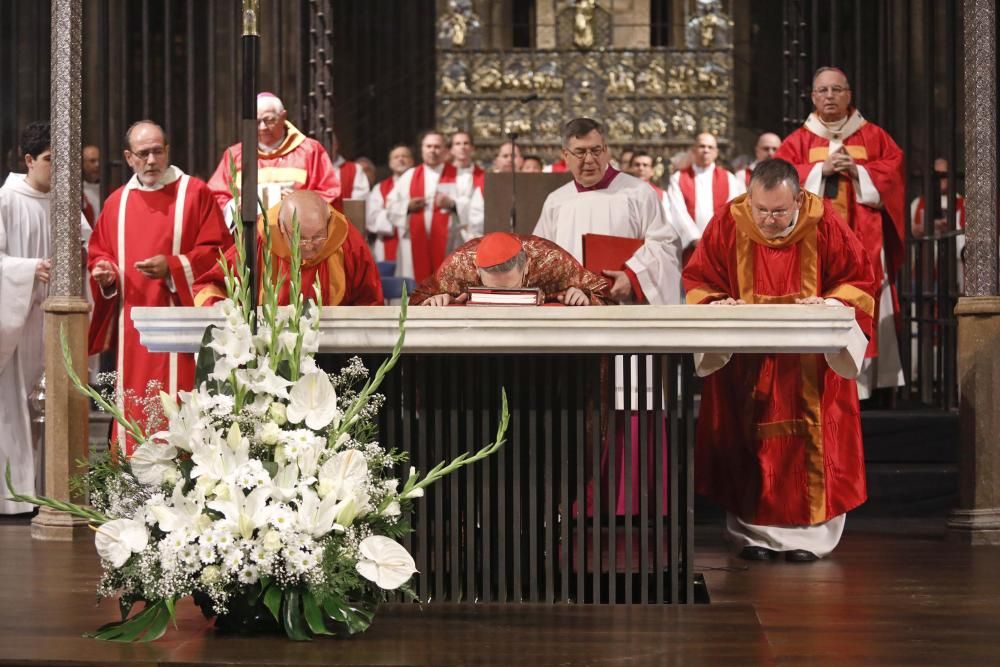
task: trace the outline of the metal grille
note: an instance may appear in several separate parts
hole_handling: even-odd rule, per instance
[[[694,417],[690,355],[653,356],[651,377],[641,362],[635,375],[625,361],[623,385],[663,387],[664,401],[639,400],[634,412],[611,409],[615,401],[613,356],[405,355],[382,389],[388,400],[379,418],[382,446],[395,446],[409,453],[411,461],[423,470],[492,441],[498,424],[501,386],[508,390],[511,417],[507,444],[494,456],[447,478],[419,501],[412,519],[413,532],[402,541],[414,556],[419,572],[415,590],[420,600],[466,602],[686,603],[695,601],[693,562],[693,487],[692,468]],[[370,369],[380,360],[365,359]]]

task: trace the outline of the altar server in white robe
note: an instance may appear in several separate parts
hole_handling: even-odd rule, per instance
[[[386,206],[390,194],[401,176],[412,167],[414,162],[412,150],[406,144],[397,144],[389,151],[388,160],[391,176],[376,184],[368,195],[366,206],[366,230],[371,237],[371,248],[376,262],[386,261],[397,262],[398,237],[397,230],[389,218]]]
[[[618,171],[610,165],[610,158],[601,124],[589,118],[576,118],[565,125],[563,154],[574,180],[553,191],[545,201],[533,234],[557,243],[582,262],[582,235],[588,233],[643,239],[645,243],[627,260],[624,271],[608,270],[604,274],[614,281],[611,291],[612,298],[623,303],[680,304],[680,245],[677,233],[665,218],[663,209],[653,189],[644,181]]]
[[[484,235],[484,209],[483,190],[485,179],[485,171],[473,161],[474,146],[471,135],[466,130],[452,133],[450,147],[452,162],[456,169],[456,180],[454,204],[456,213],[452,216],[452,231],[449,238],[449,253],[470,240]]]
[[[20,142],[27,166],[27,174],[11,173],[0,190],[0,433],[0,470],[9,463],[13,485],[18,492],[32,494],[41,492],[41,431],[32,427],[29,397],[38,384],[44,369],[43,302],[47,296],[51,268],[50,204],[51,164],[50,128],[48,123],[32,123],[21,133]],[[33,505],[6,500],[9,494],[6,483],[0,474],[0,515],[31,512]],[[86,243],[91,229],[81,214],[81,242]]]
[[[699,134],[690,150],[691,165],[672,174],[667,191],[671,210],[671,220],[680,236],[686,258],[697,243],[716,210],[729,201],[746,191],[746,184],[730,172],[716,164],[718,149],[716,138],[710,133]]]

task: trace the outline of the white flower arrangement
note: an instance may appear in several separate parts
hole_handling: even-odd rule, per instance
[[[278,307],[267,234],[260,322],[249,298],[250,273],[243,255],[242,225],[236,225],[238,257],[235,273],[223,261],[229,298],[219,306],[226,323],[207,329],[199,356],[195,390],[181,392],[177,400],[161,392],[165,430],[149,433],[82,382],[73,370],[65,336],[62,343],[67,372],[75,385],[109,411],[138,444],[131,458],[115,457],[87,473],[93,508],[18,494],[10,487],[13,498],[84,516],[92,525],[103,569],[98,595],[120,598],[122,620],[99,629],[92,637],[116,641],[152,641],[164,634],[178,600],[192,595],[207,614],[233,620],[235,629],[252,632],[269,622],[297,641],[320,635],[363,632],[371,622],[377,605],[391,591],[403,588],[416,572],[413,557],[395,540],[408,532],[407,513],[426,486],[455,470],[490,455],[502,445],[507,423],[506,395],[496,442],[419,475],[413,467],[402,486],[390,473],[406,460],[404,453],[383,450],[375,440],[374,417],[383,400],[375,392],[400,355],[405,337],[405,304],[400,313],[400,334],[392,354],[372,378],[357,358],[333,377],[316,366],[321,304],[302,302],[297,220],[293,220],[292,275],[278,277],[290,281],[291,305]],[[145,608],[130,616],[134,603],[142,601]]]

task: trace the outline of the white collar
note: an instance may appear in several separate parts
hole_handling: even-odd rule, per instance
[[[154,191],[159,190],[166,186],[171,184],[184,176],[184,172],[174,165],[170,165],[163,174],[153,186],[147,186],[141,183],[134,173],[126,185],[126,189],[135,189],[143,191]]]
[[[715,164],[714,162],[709,165],[705,167],[701,167],[696,164],[692,163],[692,167],[695,175],[699,175],[711,172],[715,169]]]
[[[792,219],[788,227],[773,238],[784,238],[790,235],[793,231],[797,222],[799,211],[795,211]]]

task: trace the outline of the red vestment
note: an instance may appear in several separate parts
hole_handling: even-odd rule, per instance
[[[316,299],[314,284],[319,279],[323,306],[355,306],[384,305],[381,282],[375,262],[365,241],[358,230],[339,212],[331,207],[326,241],[318,254],[301,264],[301,289],[304,300]],[[271,240],[272,282],[280,285],[278,292],[278,305],[288,305],[290,284],[287,279],[291,269],[291,248],[278,227],[279,203],[268,212]],[[224,274],[219,265],[199,278],[195,291],[195,305],[212,305],[226,297]],[[264,240],[263,215],[258,220],[257,249],[258,286],[262,277]],[[235,246],[225,255],[231,267],[235,266],[236,250]]]
[[[866,498],[864,460],[856,383],[833,372],[823,354],[735,354],[723,368],[706,378],[698,423],[695,461],[696,489],[745,521],[765,525],[816,525],[860,505]],[[859,327],[870,336],[874,306],[874,283],[870,262],[861,243],[823,200],[808,193],[790,236],[768,240],[757,231],[746,196],[739,197],[712,219],[682,276],[689,304],[707,303],[728,297],[740,298],[751,304],[794,303],[794,299],[815,296],[837,299],[854,308]]]
[[[829,198],[835,211],[859,237],[868,253],[874,273],[877,291],[882,284],[886,272],[893,296],[894,310],[899,312],[895,289],[895,278],[904,258],[905,220],[904,216],[905,188],[904,155],[888,133],[873,123],[862,121],[860,128],[846,137],[841,137],[845,149],[858,165],[867,171],[882,202],[882,209],[858,203],[854,182],[850,178],[838,177],[836,196]],[[828,158],[830,141],[803,126],[796,130],[784,140],[774,157],[783,159],[795,165],[804,184],[814,167]],[[877,356],[877,326],[873,331],[867,356]],[[884,273],[881,256],[884,248],[886,271]],[[876,297],[876,321],[878,321],[878,301]]]
[[[537,236],[521,235],[522,247],[527,257],[523,287],[538,287],[542,292],[546,301],[554,302],[571,287],[576,287],[589,296],[592,305],[604,305],[610,302],[610,284],[608,280],[587,270],[570,254],[554,243]],[[448,256],[434,274],[425,279],[408,298],[411,305],[418,305],[434,295],[447,293],[454,297],[460,296],[469,286],[482,286],[475,262],[477,249],[483,237],[465,243]]]
[[[213,266],[223,251],[232,246],[232,240],[218,206],[206,184],[195,178],[181,175],[176,180],[155,190],[140,189],[135,177],[108,197],[89,242],[88,268],[92,271],[98,262],[106,260],[117,266],[118,274],[115,293],[107,298],[93,279],[91,287],[95,302],[89,332],[89,355],[112,349],[117,349],[117,389],[127,413],[141,423],[145,422],[140,401],[147,398],[149,382],[158,382],[162,390],[174,395],[193,386],[195,363],[193,354],[150,352],[141,344],[131,316],[132,307],[193,305],[195,278]],[[166,255],[170,280],[148,278],[135,268],[135,263],[156,255]],[[126,443],[121,432],[118,439],[129,456],[135,446],[131,439]]]
[[[286,135],[281,144],[274,151],[263,151],[258,148],[258,184],[291,184],[295,188],[315,191],[327,201],[341,209],[342,192],[351,193],[342,189],[331,160],[325,148],[317,141],[307,137],[286,120]],[[230,154],[235,162],[237,189],[241,184],[242,144],[237,142],[228,148],[208,183],[220,206],[224,208],[232,198],[230,190]],[[264,202],[269,206],[275,202]]]

